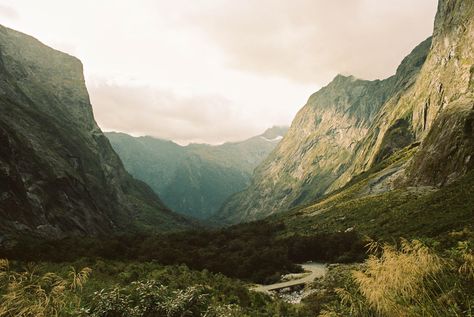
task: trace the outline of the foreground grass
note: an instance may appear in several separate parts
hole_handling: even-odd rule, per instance
[[[118,317],[179,316],[233,317],[248,316],[286,316],[290,317],[321,316],[389,317],[456,316],[474,316],[474,234],[468,230],[450,233],[450,248],[443,251],[435,251],[436,245],[430,246],[417,240],[401,240],[398,245],[371,243],[370,256],[364,263],[331,265],[327,275],[313,283],[310,294],[298,305],[291,305],[261,293],[252,292],[244,282],[206,271],[193,271],[184,266],[165,266],[152,262],[133,262],[81,259],[71,263],[55,263],[45,262],[35,265],[28,263],[0,260],[0,317],[22,316],[27,317],[68,316]]]
[[[474,274],[473,235],[468,231],[451,233],[457,241],[455,246],[443,252],[438,252],[417,240],[410,241],[401,240],[399,247],[387,244],[373,244],[372,255],[362,264],[331,267],[328,275],[323,279],[315,282],[313,286],[316,292],[304,300],[321,316],[392,317],[404,316],[408,317],[435,316],[443,317],[454,316],[474,316]]]
[[[130,262],[91,260],[78,261],[74,263],[41,263],[36,265],[0,260],[0,316],[4,317],[23,316],[27,317],[74,316],[117,317],[127,316],[136,317],[157,316],[178,317],[187,316],[307,316],[301,314],[298,307],[287,304],[263,294],[249,291],[244,283],[226,277],[220,274],[213,274],[206,271],[193,271],[184,266],[164,266],[150,262]]]

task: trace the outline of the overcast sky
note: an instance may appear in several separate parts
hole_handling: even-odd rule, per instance
[[[419,43],[431,34],[438,0],[165,0],[0,0],[0,23],[34,36],[46,44],[80,58],[84,64],[86,80],[97,121],[104,131],[121,131],[136,135],[147,135],[174,140],[180,143],[197,142],[218,143],[246,138],[260,133],[271,125],[289,125],[296,112],[304,105],[309,95],[328,83],[337,73],[350,74],[367,79],[384,78],[394,73],[399,62]]]

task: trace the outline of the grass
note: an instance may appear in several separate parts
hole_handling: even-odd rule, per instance
[[[0,296],[1,300],[0,311],[0,317],[11,317],[15,316],[22,317],[53,317],[60,316],[60,312],[69,312],[77,310],[80,306],[80,294],[91,273],[91,269],[86,267],[78,271],[74,268],[64,277],[52,272],[40,273],[36,265],[28,264],[22,271],[16,271],[11,268],[9,260],[0,259]]]
[[[48,317],[52,316],[103,317],[138,317],[161,316],[176,317],[189,316],[223,317],[266,316],[288,316],[303,317],[308,315],[299,314],[299,308],[264,294],[250,291],[246,284],[238,280],[228,278],[220,274],[213,274],[206,270],[200,271],[193,271],[184,266],[164,266],[153,262],[113,261],[82,259],[72,263],[52,263],[44,262],[33,264],[0,260],[0,317]],[[80,270],[76,267],[85,267]]]
[[[378,239],[390,241],[395,237],[418,238],[431,238],[443,236],[453,230],[459,230],[465,227],[473,228],[474,222],[474,171],[451,184],[439,189],[427,188],[416,189],[407,187],[382,193],[363,196],[361,192],[371,178],[383,169],[401,163],[396,159],[390,157],[390,161],[385,161],[371,171],[357,177],[343,189],[317,202],[278,217],[286,223],[289,231],[297,231],[309,234],[316,232],[331,232],[344,231],[350,228],[354,228],[360,233]],[[410,149],[406,149],[398,156],[405,160],[410,154]]]
[[[474,316],[474,281],[471,271],[474,267],[472,260],[472,241],[464,241],[450,252],[440,254],[417,240],[410,241],[402,240],[400,247],[384,244],[377,249],[364,264],[362,269],[354,270],[343,288],[336,289],[339,299],[330,303],[321,315],[326,316],[336,316],[347,315],[356,316],[407,317],[430,316]],[[464,244],[471,246],[467,249]]]

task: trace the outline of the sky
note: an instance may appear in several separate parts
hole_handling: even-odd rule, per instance
[[[173,140],[181,144],[194,143],[218,144],[227,141],[237,141],[259,134],[273,125],[289,125],[296,113],[306,102],[310,95],[329,82],[338,74],[352,75],[365,79],[383,79],[393,74],[401,60],[417,45],[432,33],[437,0],[173,0],[0,0],[0,24],[4,25],[34,36],[47,45],[75,56],[83,62],[86,81],[97,122],[104,131],[119,131],[135,135],[146,135]]]

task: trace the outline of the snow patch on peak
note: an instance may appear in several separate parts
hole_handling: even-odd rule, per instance
[[[272,139],[269,139],[263,136],[260,137],[266,141],[271,142],[277,142],[281,140],[282,138],[283,140],[283,136],[280,135]]]

